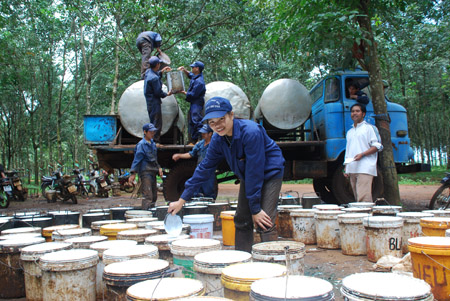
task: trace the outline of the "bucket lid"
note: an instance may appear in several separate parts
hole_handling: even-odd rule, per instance
[[[18,228],[14,228],[1,231],[1,235],[15,234],[32,233],[41,233],[41,227],[22,227]]]
[[[169,269],[169,262],[165,260],[157,259],[142,258],[140,259],[136,259],[120,262],[112,263],[105,266],[103,276],[104,280],[116,281],[133,282],[135,283],[140,281],[152,279],[160,277],[163,272]]]
[[[272,262],[275,261],[286,261],[286,253],[288,254],[290,259],[298,259],[304,257],[305,253],[305,244],[300,242],[290,241],[274,241],[272,242],[265,242],[256,244],[252,246],[252,256],[254,259]]]
[[[198,204],[198,203],[196,204],[188,204],[184,207],[186,208],[193,209],[207,209],[207,205],[202,204]]]
[[[110,214],[109,211],[105,212],[106,211],[97,211],[99,212],[95,211],[97,212],[89,212],[82,215],[82,217],[90,217],[105,216]]]
[[[118,247],[126,248],[133,247],[137,245],[137,241],[133,240],[106,240],[108,241],[103,241],[91,244],[89,248],[98,251],[100,258],[102,258],[103,254],[104,251],[111,248]]]
[[[40,258],[39,263],[40,268],[45,271],[68,271],[88,268],[94,266],[98,263],[98,252],[94,250],[82,249],[75,249],[71,250],[63,250],[45,254]]]
[[[81,213],[77,211],[73,211],[64,210],[60,211],[51,211],[47,213],[54,216],[59,216],[59,215],[63,216],[68,215],[78,215]]]
[[[212,274],[221,275],[222,269],[232,264],[247,262],[251,261],[251,254],[247,252],[235,250],[217,250],[197,254],[194,258],[194,270],[208,274]]]
[[[7,253],[18,252],[24,247],[45,242],[45,238],[41,237],[27,237],[29,238],[12,239],[0,241],[0,253]]]
[[[158,221],[158,218],[154,217],[136,217],[134,218],[130,218],[126,219],[126,223],[136,223],[136,224],[149,222]]]
[[[128,238],[132,238],[143,237],[144,239],[149,236],[157,234],[158,232],[157,230],[145,229],[135,229],[131,230],[126,230],[118,232],[118,238],[121,237],[126,239],[128,236]]]
[[[40,233],[35,233],[29,232],[31,233],[24,233],[12,234],[2,235],[0,236],[0,240],[17,239],[17,240],[21,239],[25,239],[31,237],[42,237]]]
[[[100,228],[100,234],[103,235],[116,235],[118,232],[126,230],[137,229],[137,225],[136,224],[124,223],[120,223],[118,224],[112,224],[102,225]]]
[[[152,217],[152,212],[147,210],[129,210],[125,212],[125,216],[145,217]]]
[[[56,231],[64,230],[73,229],[79,228],[79,225],[73,224],[67,224],[63,225],[60,225],[48,227],[42,229],[43,234],[48,233],[48,234],[53,232]]]
[[[339,206],[338,205],[328,204],[316,204],[318,205],[313,205],[313,209],[322,210],[339,210]]]
[[[255,300],[264,300],[268,299],[276,301],[277,300],[334,300],[333,285],[327,281],[319,278],[297,275],[290,275],[287,279],[285,277],[268,278],[255,281],[251,286],[251,296],[256,297]],[[258,298],[258,296],[264,297],[262,299]]]
[[[183,222],[187,224],[198,223],[206,223],[213,222],[214,220],[214,215],[210,214],[194,214],[192,215],[185,215],[183,218]]]
[[[45,216],[41,216],[35,217],[33,216],[28,218],[22,219],[20,219],[24,222],[29,222],[46,221],[54,219],[52,218],[54,217]]]
[[[234,217],[236,212],[236,210],[230,210],[226,211],[222,211],[220,214],[221,217],[225,217],[226,216],[230,217]]]
[[[201,281],[187,278],[163,278],[161,279],[147,280],[130,286],[127,291],[127,297],[131,300],[170,300],[184,297],[202,295],[204,291],[204,287]]]
[[[153,222],[148,222],[145,224],[145,228],[148,229],[153,229],[154,226],[164,226],[164,221],[151,221]]]
[[[108,209],[111,211],[127,211],[132,210],[135,208],[131,206],[117,206],[119,207],[113,207]]]
[[[229,204],[230,203],[221,202],[217,203],[218,202],[214,203],[210,203],[209,202],[208,207],[223,206],[228,206]]]
[[[183,226],[182,223],[181,217],[177,215],[173,215],[169,213],[165,216],[164,223],[164,229],[168,235],[175,237],[179,236],[181,234]]]
[[[146,257],[152,257],[158,255],[158,247],[151,245],[136,245],[131,248],[115,247],[108,249],[103,252],[103,260],[105,261],[109,260],[118,261],[122,261]]]
[[[341,292],[346,296],[356,296],[360,298],[365,298],[369,300],[423,300],[431,296],[431,287],[423,280],[400,274],[392,273],[383,273],[370,272],[366,273],[361,273],[353,274],[344,278],[342,282]]]
[[[194,256],[200,253],[208,251],[217,250],[221,249],[221,244],[219,240],[212,239],[198,238],[191,239],[177,240],[173,241],[170,245],[171,252],[173,255],[186,256]]]
[[[52,235],[60,237],[69,236],[87,236],[91,234],[91,229],[87,228],[79,228],[75,229],[71,229],[55,230]]]
[[[99,221],[95,221],[91,223],[91,229],[95,230],[99,230],[101,226],[110,224],[114,224],[125,223],[125,221],[123,220],[103,220]]]
[[[222,282],[225,288],[230,288],[241,291],[250,292],[250,285],[255,281],[260,279],[277,277],[286,275],[286,267],[280,264],[275,263],[261,262],[249,262],[247,263],[243,263],[232,265],[227,267],[222,270]]]
[[[87,213],[90,213],[103,212],[109,213],[110,209],[108,208],[99,208],[95,209],[89,209]]]
[[[23,212],[18,212],[14,213],[14,217],[18,218],[22,218],[32,216],[40,215],[40,212],[38,211],[27,211]]]
[[[319,210],[315,212],[315,218],[318,219],[337,219],[338,215],[346,214],[344,213],[346,212],[339,210]]]
[[[450,227],[450,217],[426,217],[420,219],[420,225],[423,227],[439,229],[449,229]]]
[[[375,206],[375,203],[371,202],[350,202],[352,203],[348,203],[348,207],[365,208],[371,208]]]
[[[276,207],[279,212],[281,211],[285,212],[286,211],[290,212],[292,210],[296,210],[304,208],[301,206],[303,205],[280,205]]]
[[[363,224],[365,227],[376,228],[383,228],[398,227],[402,227],[403,225],[403,220],[401,217],[385,216],[371,216],[363,218]]]
[[[84,244],[91,244],[99,242],[105,241],[108,239],[107,236],[100,236],[94,235],[96,236],[85,236],[70,238],[65,240],[65,242],[74,244],[74,249],[77,245]]]
[[[71,243],[61,242],[44,242],[46,243],[36,244],[25,247],[21,250],[21,254],[20,259],[24,261],[34,261],[38,259],[43,255],[47,253],[63,250],[66,250],[72,248],[72,244]]]
[[[450,210],[424,210],[423,213],[430,213],[432,214],[436,217],[449,217],[450,215]]]
[[[421,218],[428,217],[433,217],[433,214],[431,213],[417,212],[400,212],[396,214],[398,215],[396,216],[401,217],[403,218],[405,222],[410,223],[419,223]]]
[[[314,217],[316,212],[319,210],[315,209],[296,209],[290,211],[290,216],[299,217]]]
[[[362,224],[363,222],[363,218],[365,218],[371,216],[367,213],[345,213],[347,214],[342,214],[337,217],[339,223],[350,224]]]
[[[160,250],[170,250],[169,245],[172,242],[178,240],[190,239],[190,236],[186,234],[181,234],[180,236],[176,237],[169,236],[168,234],[163,234],[161,235],[156,235],[150,236],[145,239],[145,243],[146,245],[151,244],[157,245]]]
[[[397,213],[402,211],[402,207],[400,206],[373,206],[372,208],[372,212],[377,213]]]

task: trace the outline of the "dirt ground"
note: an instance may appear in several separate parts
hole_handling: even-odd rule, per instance
[[[341,300],[339,289],[341,280],[347,276],[354,273],[371,271],[373,264],[368,261],[365,256],[346,256],[342,254],[340,250],[327,250],[319,249],[315,246],[307,246],[305,260],[305,275],[317,277],[330,281],[334,286],[337,300]],[[0,213],[14,214],[14,212],[29,211],[69,210],[78,211],[85,213],[91,209],[108,208],[118,206],[140,206],[140,200],[136,198],[131,198],[130,193],[119,197],[102,198],[80,199],[76,205],[70,203],[64,204],[60,202],[48,204],[42,197],[28,200],[24,202],[13,202],[8,209],[1,209]],[[403,211],[420,211],[426,209],[431,197],[439,186],[424,186],[400,185],[400,194],[404,209]],[[218,200],[234,200],[237,198],[239,186],[231,184],[220,184]],[[281,192],[291,191],[290,190],[298,192],[300,197],[305,193],[314,192],[313,187],[309,184],[286,184],[282,186]],[[158,194],[158,201],[163,203],[163,197],[161,193]]]

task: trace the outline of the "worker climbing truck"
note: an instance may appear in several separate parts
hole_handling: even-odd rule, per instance
[[[357,102],[349,97],[348,86],[355,82],[370,97],[369,73],[359,70],[342,70],[327,76],[321,80],[309,91],[298,81],[290,79],[279,79],[271,84],[264,90],[252,117],[250,103],[244,92],[234,84],[227,82],[211,82],[206,87],[205,102],[215,96],[225,97],[231,101],[236,117],[255,120],[265,128],[269,136],[277,142],[286,160],[284,180],[297,180],[311,178],[315,190],[325,202],[343,204],[354,201],[349,183],[343,174],[343,166],[347,132],[353,124],[350,115],[350,107]],[[117,168],[129,168],[133,159],[133,151],[136,144],[142,137],[142,126],[148,119],[143,91],[143,80],[130,86],[123,94],[119,102],[118,115],[84,115],[84,141],[96,153],[100,166],[108,171]],[[184,144],[183,134],[184,126],[184,118],[175,98],[172,94],[162,100],[163,123],[161,142],[164,146],[158,150],[158,160],[164,171],[163,188],[165,199],[169,201],[177,200],[183,191],[185,181],[192,175],[196,164],[195,160],[171,160],[174,153],[189,151],[192,147]],[[407,173],[429,170],[429,165],[419,164],[409,164],[414,155],[408,135],[407,113],[404,107],[386,99],[395,162],[398,173]],[[229,170],[227,165],[224,161],[218,168],[216,174],[218,182],[235,179]],[[380,170],[373,182],[373,198],[383,196],[383,180]],[[367,106],[366,121],[374,125],[375,117],[371,100]]]

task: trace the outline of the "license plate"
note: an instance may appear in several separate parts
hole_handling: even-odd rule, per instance
[[[4,186],[4,191],[7,192],[11,192],[12,191],[12,187],[8,185],[6,186]]]
[[[106,182],[102,182],[100,183],[101,187],[103,187],[107,186],[107,183]]]
[[[75,186],[73,185],[69,186],[68,189],[69,193],[73,193],[74,192],[77,190]]]

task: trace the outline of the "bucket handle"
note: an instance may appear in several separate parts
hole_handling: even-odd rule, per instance
[[[435,260],[430,256],[427,254],[422,250],[421,253],[434,262],[445,269],[450,271],[450,269],[440,263]]]
[[[300,197],[299,192],[297,191],[291,190],[287,190],[289,191],[286,191],[282,194],[288,195],[286,194],[292,193],[296,193],[298,198]],[[281,195],[280,196],[281,198]]]
[[[319,197],[320,199],[320,193],[318,192],[306,192],[308,193],[303,193],[302,196],[303,197],[306,195],[311,195],[311,194]]]

